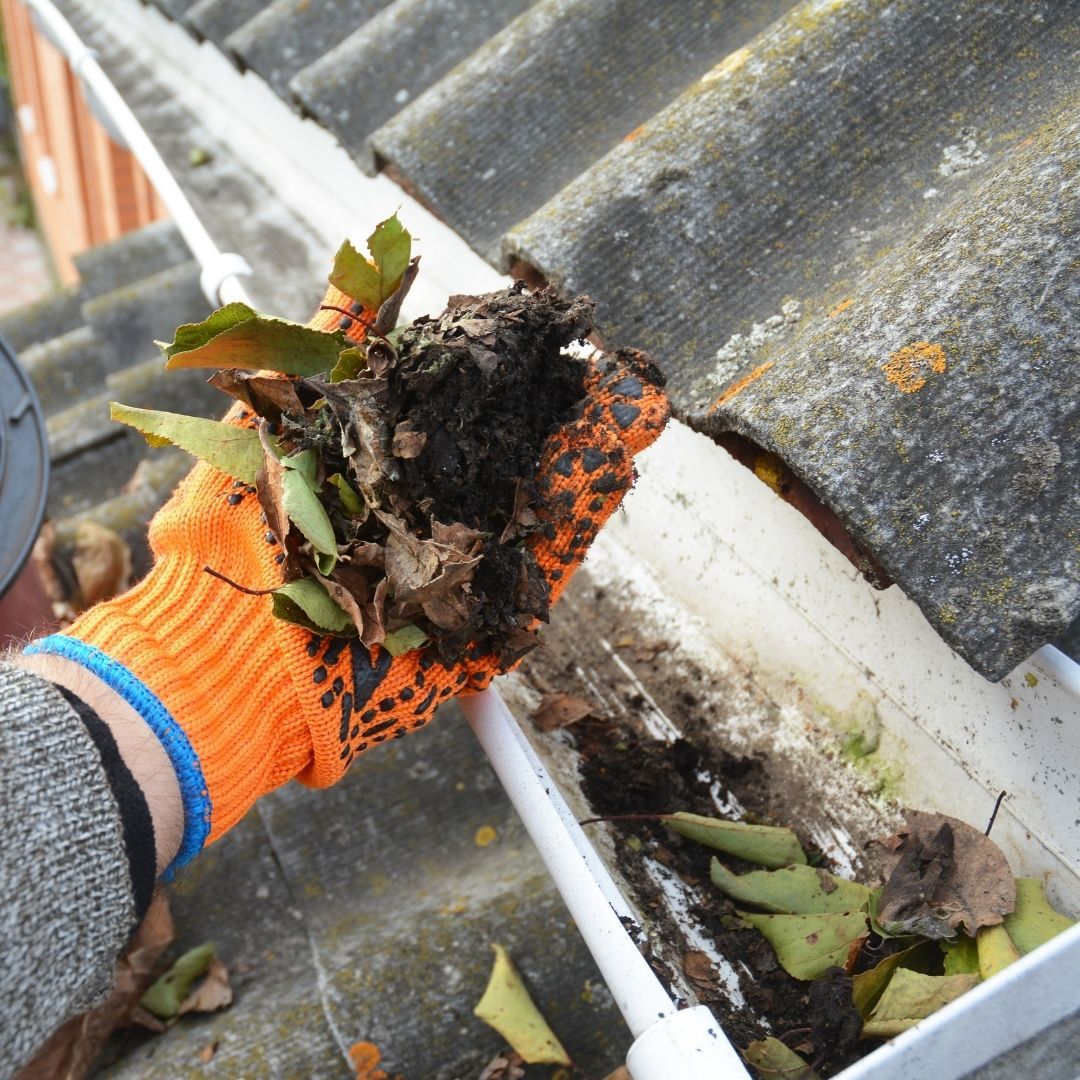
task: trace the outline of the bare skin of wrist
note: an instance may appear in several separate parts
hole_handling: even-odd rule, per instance
[[[158,876],[169,865],[179,848],[184,826],[183,808],[179,786],[170,759],[157,737],[138,713],[96,676],[80,665],[64,658],[39,653],[11,658],[20,666],[70,691],[87,703],[110,729],[124,762],[141,788],[146,799],[154,828],[156,851],[156,868]]]

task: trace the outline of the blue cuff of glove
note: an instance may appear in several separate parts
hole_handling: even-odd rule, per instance
[[[170,759],[179,785],[184,813],[184,831],[179,851],[162,875],[162,880],[169,881],[202,850],[210,831],[211,805],[206,784],[197,755],[183,730],[155,694],[127,668],[95,647],[70,636],[54,634],[27,645],[24,653],[56,655],[78,663],[94,674],[139,713],[158,738]]]

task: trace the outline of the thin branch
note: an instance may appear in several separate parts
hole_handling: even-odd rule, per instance
[[[248,588],[234,581],[225,575],[215,570],[208,566],[204,566],[202,570],[212,576],[224,582],[233,588],[247,595],[258,596],[267,595],[276,591],[276,588],[270,588],[257,590]]]
[[[989,835],[994,824],[1000,808],[1007,795],[1007,791],[1001,791],[997,797],[992,813],[985,831],[985,836]]]

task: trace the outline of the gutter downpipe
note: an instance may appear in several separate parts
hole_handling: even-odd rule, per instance
[[[627,1068],[635,1080],[749,1080],[749,1073],[708,1007],[701,1005],[680,1011],[659,982],[623,924],[626,918],[637,924],[621,894],[497,690],[491,686],[480,694],[459,698],[459,704],[525,826],[635,1039],[627,1055]]]
[[[749,1080],[749,1073],[706,1005],[681,1010],[662,987],[620,919],[636,920],[496,688],[460,701],[472,728],[527,829],[635,1039],[627,1055],[627,1066],[634,1080]],[[50,0],[21,0],[31,11],[37,28],[65,57],[93,107],[105,113],[113,134],[119,136],[140,164],[202,269],[199,284],[213,306],[238,301],[253,306],[240,277],[253,274],[249,263],[240,255],[220,251],[142,126],[70,23]]]
[[[32,13],[35,26],[49,42],[65,56],[73,72],[82,82],[88,101],[95,112],[99,109],[107,116],[112,134],[118,135],[139,162],[201,268],[200,285],[209,303],[215,306],[237,301],[253,306],[240,278],[252,276],[252,269],[242,255],[220,251],[202,223],[163,159],[135,116],[98,63],[94,51],[84,44],[64,15],[48,0],[21,0]]]

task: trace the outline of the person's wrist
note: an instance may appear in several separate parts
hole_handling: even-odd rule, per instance
[[[160,741],[140,714],[100,679],[77,662],[59,656],[37,653],[13,657],[14,662],[48,681],[65,688],[89,706],[110,730],[122,759],[143,793],[153,823],[156,858],[156,872],[159,876],[172,861],[179,849],[184,830],[184,812],[178,781],[169,757]]]

